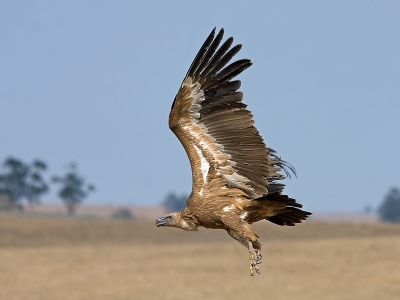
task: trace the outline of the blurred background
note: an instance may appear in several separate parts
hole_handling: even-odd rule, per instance
[[[0,250],[7,263],[0,266],[1,299],[87,299],[87,294],[102,299],[152,299],[161,295],[166,299],[194,298],[236,299],[240,295],[258,297],[271,295],[276,299],[285,299],[294,295],[300,299],[364,299],[372,298],[399,299],[400,273],[391,268],[392,255],[400,249],[398,227],[381,221],[400,222],[400,121],[400,3],[396,1],[207,1],[141,1],[0,1]],[[207,231],[193,235],[178,231],[155,230],[151,221],[169,211],[181,208],[191,190],[191,174],[189,162],[182,146],[168,127],[169,109],[186,71],[204,40],[214,27],[225,29],[225,37],[234,36],[234,43],[244,45],[237,58],[251,58],[253,66],[240,75],[244,99],[266,144],[296,168],[299,177],[286,181],[286,192],[314,213],[310,222],[293,228],[257,227],[266,247],[263,277],[251,281],[247,273],[247,253],[223,233]],[[287,261],[292,256],[288,249],[297,249],[305,257]],[[323,280],[316,287],[302,271]],[[217,282],[227,273],[236,274],[229,283]],[[191,281],[184,274],[206,284],[200,287]],[[172,282],[176,277],[183,285]],[[268,251],[274,259],[268,260]]]
[[[336,1],[331,3],[316,1],[291,1],[283,3],[275,1],[249,1],[245,3],[202,1],[201,5],[177,1],[173,4],[149,1],[71,1],[62,3],[50,1],[2,1],[0,6],[1,46],[0,83],[0,130],[1,137],[0,158],[15,157],[27,162],[40,159],[48,164],[48,174],[63,172],[70,162],[79,163],[80,171],[99,188],[85,202],[95,204],[134,204],[143,206],[158,205],[169,192],[188,194],[191,188],[190,166],[184,150],[167,125],[170,106],[184,76],[200,46],[213,28],[225,28],[226,37],[233,36],[235,42],[244,45],[237,58],[250,58],[255,64],[240,76],[244,98],[267,145],[296,167],[298,178],[287,182],[287,191],[312,211],[362,211],[366,205],[376,208],[389,188],[399,185],[400,169],[400,124],[398,120],[400,109],[400,36],[399,3],[395,1]],[[42,203],[53,203],[58,200],[54,189],[42,197]]]

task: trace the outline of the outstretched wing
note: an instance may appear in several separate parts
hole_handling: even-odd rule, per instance
[[[223,179],[228,187],[235,187],[241,189],[251,198],[257,198],[268,193],[268,183],[285,177],[277,172],[281,171],[282,162],[270,149],[266,148],[262,138],[253,124],[252,114],[246,109],[246,105],[242,102],[243,94],[238,91],[242,82],[238,80],[231,80],[253,64],[247,59],[238,60],[226,66],[235,54],[241,49],[241,45],[237,45],[231,48],[233,37],[228,38],[219,48],[224,32],[222,28],[215,37],[215,27],[202,46],[191,65],[173,102],[169,118],[169,126],[176,135],[186,150],[191,164],[193,180],[193,192],[201,194],[205,185],[215,178]],[[274,189],[280,189],[280,185],[275,184]]]

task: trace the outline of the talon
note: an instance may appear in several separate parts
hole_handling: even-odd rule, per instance
[[[259,250],[255,250],[257,257],[256,255],[256,260],[257,264],[261,264],[262,262],[262,256]]]

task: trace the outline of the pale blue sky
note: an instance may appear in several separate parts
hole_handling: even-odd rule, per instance
[[[376,207],[391,186],[400,184],[400,1],[248,1],[240,3],[227,1],[0,1],[0,161],[11,155],[27,161],[40,157],[49,164],[51,174],[62,172],[70,161],[78,162],[80,172],[99,189],[87,199],[87,203],[154,205],[160,203],[168,192],[189,193],[191,188],[190,167],[185,152],[167,125],[170,106],[186,71],[202,43],[214,26],[225,29],[226,37],[231,36],[244,47],[236,58],[250,58],[254,64],[240,76],[244,98],[267,145],[296,167],[299,178],[287,181],[287,192],[311,211],[344,210],[361,210],[367,204]],[[55,193],[44,196],[44,202],[57,201]]]

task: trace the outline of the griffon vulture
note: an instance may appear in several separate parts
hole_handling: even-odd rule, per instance
[[[196,231],[198,227],[217,229],[225,229],[229,235],[248,249],[250,274],[259,273],[259,265],[261,261],[261,246],[250,224],[264,219],[279,225],[293,226],[305,220],[311,213],[301,210],[302,205],[283,193],[284,184],[277,182],[290,176],[290,171],[295,174],[294,168],[275,154],[274,150],[267,148],[253,123],[252,115],[242,101],[243,95],[239,90],[241,82],[233,79],[253,64],[247,59],[242,59],[229,64],[230,60],[240,51],[242,45],[237,45],[231,48],[233,37],[228,38],[220,47],[224,32],[222,28],[215,37],[215,27],[200,49],[190,67],[173,102],[169,117],[169,127],[179,139],[189,158],[192,171],[192,191],[186,202],[186,206],[182,211],[172,213],[156,220],[156,226],[175,227],[190,231]],[[284,171],[285,177],[280,171]]]

